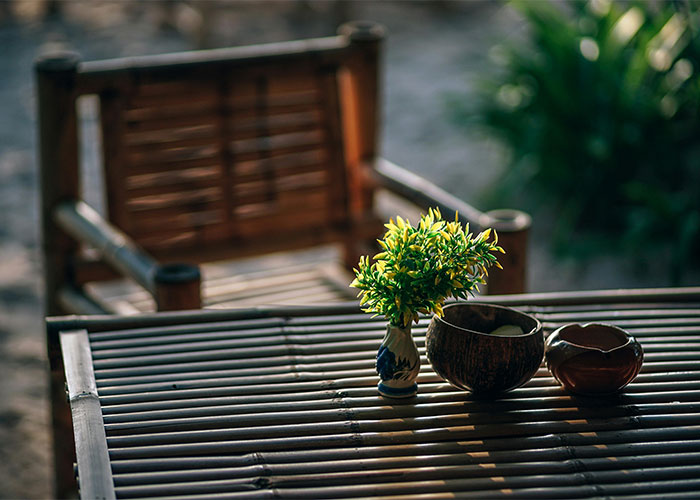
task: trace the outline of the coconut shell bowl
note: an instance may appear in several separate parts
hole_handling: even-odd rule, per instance
[[[444,317],[433,317],[427,330],[426,339],[426,354],[435,372],[455,387],[469,391],[480,397],[492,397],[521,386],[530,380],[541,365],[544,353],[544,339],[541,324],[535,317],[512,308],[473,302],[463,302],[444,306]]]
[[[570,392],[589,396],[614,394],[630,383],[640,371],[643,361],[643,350],[640,344],[624,330],[612,325],[592,323],[583,325],[579,324],[570,324],[557,329],[548,337],[546,345],[546,363],[553,376]]]

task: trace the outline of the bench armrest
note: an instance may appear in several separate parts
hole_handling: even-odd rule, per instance
[[[461,218],[473,225],[481,227],[480,221],[485,214],[465,202],[424,178],[383,158],[378,158],[374,164],[374,168],[370,169],[374,180],[383,188],[389,191],[409,200],[422,208],[437,207],[447,217],[454,216],[455,212],[459,212]]]
[[[373,168],[368,169],[373,179],[379,186],[408,200],[425,209],[429,207],[438,207],[445,217],[452,218],[457,211],[462,219],[478,230],[482,230],[489,227],[495,229],[499,237],[499,243],[507,253],[499,258],[504,270],[491,270],[488,282],[488,294],[497,294],[521,293],[525,291],[527,252],[527,240],[532,218],[524,212],[510,209],[504,209],[482,212],[431,182],[383,158],[379,158],[374,163]]]
[[[60,203],[53,212],[54,221],[68,234],[77,240],[94,248],[105,262],[121,275],[132,279],[150,293],[154,298],[159,310],[190,309],[197,309],[201,307],[200,274],[198,267],[187,264],[161,264],[143,250],[124,233],[106,221],[91,207],[82,201],[73,200]]]

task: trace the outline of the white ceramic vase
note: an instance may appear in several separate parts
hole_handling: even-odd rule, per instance
[[[417,392],[416,379],[420,369],[420,357],[415,343],[411,334],[411,327],[400,328],[392,325],[388,325],[386,334],[377,354],[376,369],[381,379],[378,385],[379,393],[386,397],[401,398],[414,396]]]

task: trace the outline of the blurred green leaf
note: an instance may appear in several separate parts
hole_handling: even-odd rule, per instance
[[[512,158],[508,170],[493,194],[500,206],[527,193],[530,205],[557,210],[554,246],[563,252],[587,240],[601,251],[629,251],[642,256],[670,254],[669,274],[678,276],[678,265],[699,265],[690,259],[692,249],[700,247],[700,230],[693,216],[700,211],[700,4],[696,2],[605,2],[558,2],[517,0],[511,3],[523,16],[529,28],[529,43],[495,48],[493,52],[504,66],[482,82],[474,105],[454,106],[453,118],[479,127],[506,144]]]

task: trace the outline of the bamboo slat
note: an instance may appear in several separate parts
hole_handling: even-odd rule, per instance
[[[212,167],[205,167],[201,168],[186,169],[179,171],[164,173],[159,173],[136,175],[130,176],[127,180],[127,189],[138,194],[140,189],[190,183],[199,183],[209,181],[217,178],[218,172],[216,168]]]
[[[105,173],[110,180],[110,215],[137,243],[156,256],[183,254],[188,261],[200,254],[201,246],[219,247],[234,258],[241,242],[256,250],[264,247],[271,232],[284,231],[285,235],[275,240],[278,248],[339,242],[353,221],[348,217],[344,181],[343,138],[340,129],[335,76],[350,55],[348,35],[304,43],[258,47],[251,51],[212,51],[202,55],[174,56],[82,64],[79,69],[79,92],[96,92],[103,98],[104,125],[112,134],[106,144],[112,152]],[[329,290],[308,293],[318,301],[335,298]],[[282,56],[267,52],[276,48],[291,51]],[[276,303],[291,300],[281,295]],[[224,61],[225,53],[235,59]]]
[[[604,446],[594,443],[592,439],[578,434],[563,434],[532,437],[510,444],[505,440],[492,439],[485,443],[452,441],[420,444],[397,444],[393,445],[264,452],[236,455],[215,455],[199,457],[177,457],[154,459],[124,460],[112,460],[114,474],[125,474],[128,481],[131,476],[145,476],[152,472],[187,471],[206,471],[210,469],[253,467],[262,464],[269,467],[285,466],[292,470],[308,472],[316,470],[353,470],[352,462],[362,461],[367,466],[373,465],[377,468],[387,468],[399,463],[422,462],[429,464],[430,460],[447,463],[482,463],[519,462],[544,460],[644,455],[691,452],[696,450],[697,442],[693,440],[693,432],[697,432],[698,426],[681,429],[677,440],[665,440],[661,431],[647,431],[643,441],[639,442],[640,432],[615,433],[615,442]],[[597,436],[611,442],[611,437],[602,432]]]
[[[313,150],[298,153],[286,154],[272,154],[263,159],[253,159],[246,161],[242,159],[232,166],[234,172],[241,180],[246,180],[246,176],[259,176],[261,171],[267,171],[271,169],[282,171],[288,171],[296,168],[300,170],[305,169],[312,170],[316,170],[320,169],[326,160],[326,155],[324,151],[320,150]]]
[[[245,478],[254,474],[270,476],[288,476],[308,474],[328,474],[361,470],[379,471],[415,467],[448,467],[463,466],[480,467],[482,472],[488,474],[488,469],[496,469],[496,464],[514,466],[525,471],[528,463],[568,464],[569,467],[583,465],[592,470],[616,469],[616,461],[621,467],[697,464],[699,453],[696,446],[661,442],[637,447],[619,445],[614,449],[618,461],[609,460],[610,449],[602,449],[591,446],[589,451],[582,447],[583,456],[574,456],[571,451],[561,447],[557,448],[506,452],[492,452],[486,460],[477,454],[461,453],[438,453],[434,455],[402,456],[295,463],[281,463],[267,462],[263,465],[252,460],[245,461],[234,458],[221,457],[214,467],[178,471],[175,467],[178,461],[163,462],[169,464],[170,469],[146,472],[122,473],[117,476],[117,486],[170,483],[178,481],[197,481],[217,479]],[[657,449],[665,449],[668,453],[660,453]],[[363,460],[359,468],[357,460]],[[504,467],[499,472],[507,472]],[[121,470],[126,467],[117,467]]]
[[[694,303],[675,300],[640,303],[620,299],[625,306],[525,305],[550,330],[568,322],[603,321],[627,326],[645,348],[645,363],[639,377],[619,395],[590,398],[567,393],[549,374],[544,364],[526,385],[492,400],[478,400],[440,380],[424,357],[425,317],[412,330],[422,356],[418,395],[408,400],[389,400],[377,396],[373,357],[385,331],[384,323],[343,305],[333,310],[280,310],[228,318],[208,311],[169,325],[116,321],[113,328],[97,323],[89,338],[116,495],[121,498],[343,498],[375,496],[379,498],[558,498],[654,495],[665,498],[692,498],[700,483],[700,295]],[[198,320],[211,315],[211,323]]]

